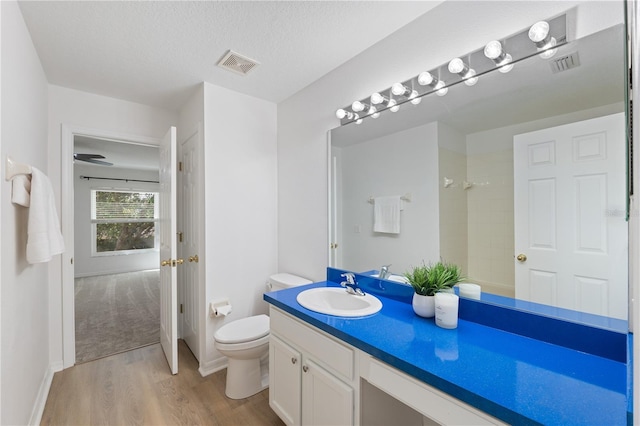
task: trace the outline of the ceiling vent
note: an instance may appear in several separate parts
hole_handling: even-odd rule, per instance
[[[258,62],[231,50],[230,49],[218,63],[217,65],[222,68],[240,75],[246,75],[259,64]]]
[[[565,71],[579,66],[580,62],[578,53],[577,51],[557,58],[549,62],[553,73],[557,73]]]

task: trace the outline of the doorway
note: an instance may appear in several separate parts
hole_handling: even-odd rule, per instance
[[[157,146],[105,139],[84,135],[73,135],[74,247],[74,307],[75,351],[76,363],[84,362],[160,342],[159,247],[157,226],[158,218],[158,175],[159,159]]]
[[[92,256],[91,244],[87,242],[92,240],[92,224],[86,224],[90,219],[92,194],[86,193],[84,232],[89,236],[83,241],[88,245],[76,247],[76,223],[75,212],[76,196],[75,185],[76,181],[81,181],[80,174],[76,174],[76,167],[73,162],[90,164],[85,161],[75,161],[74,153],[103,155],[105,159],[94,157],[92,158],[109,163],[116,164],[117,155],[113,150],[102,153],[90,151],[94,148],[89,145],[83,146],[83,138],[86,143],[93,139],[100,140],[103,148],[124,150],[124,157],[131,157],[126,153],[134,146],[155,147],[156,152],[160,143],[159,139],[96,129],[65,125],[61,126],[61,212],[62,229],[66,247],[66,251],[62,258],[62,334],[63,368],[70,368],[76,363],[75,282],[77,265],[75,256],[81,254],[95,261],[84,270],[79,269],[79,275],[87,274],[87,271],[101,272],[101,275],[107,275],[115,271],[109,263],[110,256]],[[97,186],[116,187],[121,181],[109,181],[98,179],[81,180],[86,184]],[[82,175],[97,177],[113,177],[113,175],[101,175],[105,171],[95,167],[90,173],[83,172]],[[156,256],[154,268],[158,268],[158,254]],[[116,168],[102,164],[104,168],[112,168],[111,174]],[[78,138],[79,150],[76,152],[76,138]]]
[[[83,135],[74,135],[74,148],[74,262],[75,266],[74,291],[76,350],[76,363],[85,362],[155,343],[160,341],[160,317],[157,222],[158,174],[158,147],[100,139]]]

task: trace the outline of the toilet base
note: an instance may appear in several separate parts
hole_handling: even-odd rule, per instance
[[[232,399],[242,399],[252,396],[268,387],[268,379],[264,380],[262,372],[260,359],[233,359],[229,358],[228,362],[225,393],[226,396]]]

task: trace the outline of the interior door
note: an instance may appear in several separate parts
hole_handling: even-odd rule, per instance
[[[159,174],[160,188],[159,196],[160,200],[159,222],[160,226],[160,257],[161,261],[160,276],[160,338],[162,347],[170,367],[172,374],[177,374],[178,370],[177,337],[177,266],[182,263],[182,259],[177,259],[177,221],[176,212],[177,208],[176,171],[177,146],[176,141],[176,127],[171,127],[163,139],[159,148],[160,164]]]
[[[516,298],[601,315],[623,319],[627,319],[627,244],[625,154],[624,114],[616,114],[514,136],[515,256]]]
[[[200,347],[198,337],[199,299],[199,279],[200,255],[199,251],[200,235],[200,212],[198,179],[199,141],[199,132],[195,132],[181,144],[181,153],[182,171],[180,175],[181,215],[181,226],[183,233],[183,241],[181,245],[183,257],[190,262],[182,269],[181,282],[181,302],[183,306],[182,315],[182,337],[196,358],[200,359]]]

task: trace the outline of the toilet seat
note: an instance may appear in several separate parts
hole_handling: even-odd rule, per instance
[[[214,340],[220,343],[233,344],[254,341],[266,336],[269,334],[269,316],[262,314],[256,316],[235,320],[219,328],[214,335]]]

